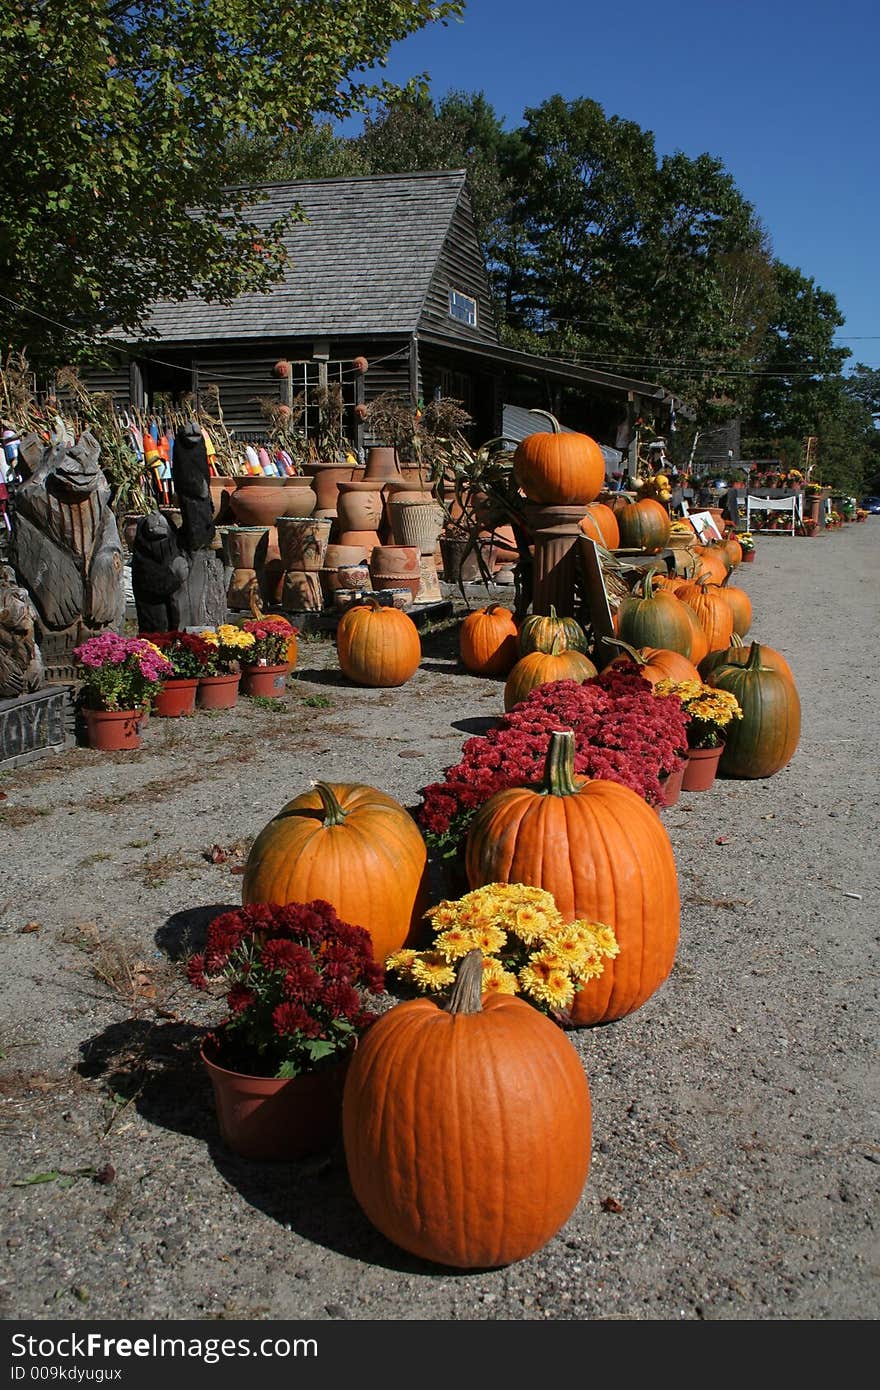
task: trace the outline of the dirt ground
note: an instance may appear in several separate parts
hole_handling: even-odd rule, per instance
[[[183,979],[180,956],[218,907],[238,905],[243,855],[262,824],[315,777],[370,782],[415,807],[419,789],[457,760],[463,740],[502,711],[502,688],[459,669],[455,624],[423,634],[423,665],[402,689],[370,691],[343,682],[328,638],[303,640],[288,692],[277,709],[242,699],[234,711],[148,724],[140,752],[109,755],[83,748],[0,776],[0,951],[0,1133],[2,1137],[0,1314],[4,1319],[717,1320],[866,1320],[878,1317],[877,969],[880,802],[877,774],[880,518],[812,539],[759,536],[757,561],[736,571],[755,608],[753,635],[784,652],[795,672],[803,705],[802,741],[789,767],[767,781],[722,781],[662,812],[676,852],[682,899],[681,943],[669,981],[637,1012],[611,1025],[568,1033],[590,1080],[594,1132],[591,1170],[580,1202],[563,1230],[533,1257],[499,1271],[459,1273],[421,1263],[388,1244],[364,1219],[348,1189],[343,1152],[294,1166],[238,1161],[222,1147],[195,1044],[206,1006]]]

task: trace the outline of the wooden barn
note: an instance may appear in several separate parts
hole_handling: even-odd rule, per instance
[[[626,429],[640,414],[667,430],[673,398],[662,386],[517,351],[500,345],[482,253],[474,225],[464,170],[396,175],[334,178],[265,186],[255,217],[267,223],[298,205],[306,216],[287,233],[288,264],[283,280],[268,293],[243,295],[227,306],[193,299],[155,304],[144,337],[103,372],[88,372],[89,385],[110,391],[120,405],[153,406],[158,398],[219,396],[225,424],[241,440],[258,439],[266,430],[260,401],[310,398],[312,387],[338,381],[343,393],[342,435],[359,447],[389,442],[368,436],[355,408],[386,392],[416,403],[439,395],[460,401],[474,419],[473,443],[502,435],[506,406],[559,410],[565,423],[610,446],[627,441]],[[352,365],[362,356],[370,364],[364,374]],[[275,370],[280,360],[291,364],[286,378]]]

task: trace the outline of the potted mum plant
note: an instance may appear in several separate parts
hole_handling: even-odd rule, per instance
[[[176,717],[193,714],[196,706],[196,696],[200,678],[207,673],[214,649],[197,634],[175,629],[165,632],[141,634],[159,649],[171,664],[173,674],[163,682],[154,700],[154,712],[161,717]]]
[[[129,750],[139,748],[142,723],[163,681],[172,674],[171,664],[155,645],[143,638],[124,637],[110,631],[89,639],[74,649],[73,656],[83,675],[78,697],[90,745],[103,751]]]
[[[330,903],[317,899],[307,903],[255,904],[219,915],[210,923],[204,949],[187,960],[187,975],[194,987],[224,996],[228,1013],[203,1040],[201,1058],[211,1080],[221,1134],[228,1147],[245,1158],[291,1160],[320,1150],[331,1144],[339,1129],[343,1083],[351,1053],[377,1015],[367,1007],[367,996],[384,992],[385,971],[373,958],[372,940],[365,928],[342,921]]]
[[[234,624],[221,624],[215,629],[203,629],[200,635],[211,649],[206,672],[200,676],[196,701],[199,708],[216,709],[229,709],[236,704],[239,688],[242,662],[249,650],[253,648],[255,640],[253,634]]]
[[[442,993],[454,986],[458,964],[475,948],[482,952],[482,992],[517,995],[563,1025],[579,988],[604,970],[605,960],[619,955],[619,947],[611,926],[585,921],[565,922],[550,891],[518,883],[490,883],[469,892],[456,901],[444,900],[425,914],[434,932],[433,946],[426,950],[401,949],[386,958],[386,969],[395,974],[402,985],[420,993]]]
[[[254,696],[272,696],[284,692],[288,675],[296,662],[298,629],[282,616],[269,616],[246,620],[242,625],[243,631],[252,635],[255,641],[241,656],[242,671],[240,689],[243,694]]]
[[[749,563],[754,561],[756,548],[752,533],[748,531],[736,533],[736,538],[740,545],[743,553],[742,556],[743,562]]]
[[[687,719],[687,759],[681,788],[686,791],[707,790],[712,786],[723,751],[728,728],[733,720],[742,718],[742,711],[734,694],[697,681],[662,680],[653,687],[656,694],[677,696]]]

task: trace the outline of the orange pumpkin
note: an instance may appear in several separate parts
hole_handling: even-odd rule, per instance
[[[733,617],[733,630],[738,636],[743,637],[747,634],[752,624],[753,612],[751,600],[746,592],[742,588],[728,584],[719,590],[731,610]]]
[[[612,509],[604,503],[594,502],[588,506],[586,514],[579,523],[581,531],[590,538],[611,551],[620,547],[620,532],[616,516]]]
[[[690,657],[692,642],[690,626],[678,597],[663,589],[653,590],[651,573],[647,571],[642,582],[641,595],[629,594],[619,603],[617,632],[622,640],[637,648],[644,646],[674,650]]]
[[[544,416],[551,421],[552,431],[530,434],[517,445],[513,459],[513,476],[526,498],[537,503],[567,505],[588,504],[596,498],[604,486],[605,460],[599,445],[588,435],[575,432],[563,432],[557,420],[546,411],[537,410],[532,413]]]
[[[391,796],[366,784],[319,783],[290,801],[262,829],[249,850],[242,885],[243,904],[307,902],[320,898],[333,904],[342,920],[362,925],[372,937],[375,959],[382,964],[389,953],[416,942],[425,905],[426,845],[412,816]]]
[[[706,656],[709,650],[708,638],[697,615],[688,603],[680,599],[684,608],[689,625],[691,643],[689,655],[690,661],[697,666]]]
[[[463,619],[459,631],[459,651],[461,660],[466,669],[474,674],[489,677],[506,677],[519,656],[519,632],[512,612],[501,604],[492,603],[470,613]]]
[[[421,646],[418,632],[411,618],[400,610],[383,605],[372,595],[367,595],[364,603],[348,609],[339,621],[336,636],[337,655],[342,673],[356,683],[364,686],[390,688],[402,685],[416,672],[421,659]]]
[[[555,1023],[519,997],[492,993],[481,1000],[482,967],[479,950],[465,957],[446,1008],[428,997],[406,1001],[383,1013],[362,1038],[349,1064],[343,1099],[343,1143],[351,1188],[365,1215],[391,1242],[421,1258],[457,1268],[493,1268],[525,1258],[545,1245],[573,1213],[590,1167],[591,1109],[588,1081],[573,1045]],[[493,1191],[489,1200],[485,1184],[491,1179]]]
[[[688,657],[671,650],[645,647],[636,649],[618,639],[604,639],[608,644],[623,648],[621,652],[609,665],[624,665],[634,662],[639,669],[639,674],[653,685],[664,679],[680,681],[701,679],[697,668]]]
[[[679,586],[677,594],[695,613],[706,636],[709,651],[726,648],[730,643],[733,631],[733,612],[718,585],[690,581]]]
[[[478,809],[468,832],[465,854],[468,882],[471,889],[493,882],[518,882],[543,888],[553,893],[558,907],[567,922],[582,918],[612,926],[620,949],[617,957],[607,960],[601,975],[588,981],[576,994],[570,1020],[578,1026],[615,1020],[639,1008],[670,975],[679,937],[679,896],[675,861],[670,839],[656,811],[631,788],[600,779],[584,780],[574,777],[574,734],[570,730],[551,733],[542,786],[509,788],[494,794]]]
[[[668,544],[671,533],[671,521],[666,509],[654,499],[645,498],[633,503],[624,503],[616,512],[620,536],[620,547],[627,549],[635,549],[648,553],[656,553]]]
[[[693,579],[697,581],[709,582],[724,585],[729,575],[731,567],[728,556],[720,547],[720,542],[710,546],[695,546],[694,550],[697,556],[697,562]]]
[[[723,548],[730,558],[732,568],[737,567],[742,561],[743,552],[742,547],[735,536],[728,536],[723,543]]]
[[[532,651],[519,658],[507,677],[504,693],[504,708],[506,713],[524,699],[532,689],[540,685],[560,680],[572,680],[582,683],[598,674],[597,668],[591,660],[578,650],[561,646],[563,640],[558,634],[554,639],[550,652]]]

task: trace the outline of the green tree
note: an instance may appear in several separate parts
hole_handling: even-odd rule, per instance
[[[254,194],[227,188],[239,168],[231,138],[240,132],[273,146],[318,118],[340,119],[398,91],[371,71],[384,65],[391,45],[432,22],[445,22],[463,12],[464,0],[295,0],[274,8],[247,0],[0,0],[0,143],[7,194],[0,208],[0,341],[29,349],[37,360],[58,362],[108,328],[136,332],[151,300],[194,293],[225,302],[244,289],[267,289],[283,268],[282,222],[254,218]]]

